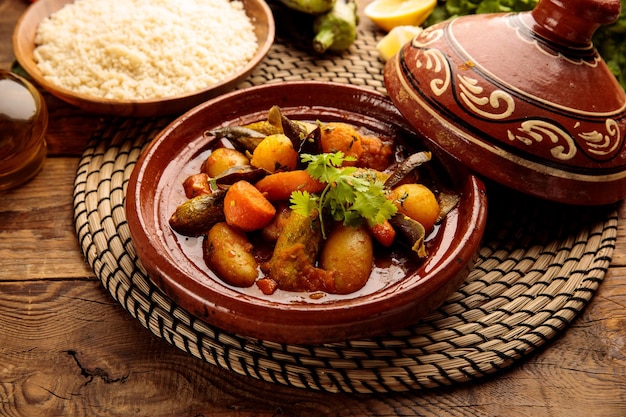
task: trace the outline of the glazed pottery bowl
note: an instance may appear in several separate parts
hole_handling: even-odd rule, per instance
[[[129,100],[108,99],[77,93],[61,87],[47,80],[38,67],[34,57],[36,31],[40,22],[74,0],[38,0],[29,7],[17,23],[13,36],[13,48],[18,62],[36,83],[55,96],[86,111],[97,113],[124,116],[151,116],[169,114],[178,114],[188,110],[208,99],[232,90],[248,76],[265,57],[274,41],[275,31],[275,23],[270,9],[264,0],[242,0],[246,13],[253,24],[258,46],[255,53],[248,63],[224,79],[201,90],[174,96],[155,99]],[[194,45],[189,45],[191,51]]]
[[[344,121],[380,134],[391,135],[416,150],[425,150],[427,146],[412,130],[388,98],[372,90],[348,85],[319,82],[290,82],[249,88],[215,98],[191,110],[170,124],[144,150],[133,171],[128,184],[126,206],[129,230],[138,256],[153,282],[178,304],[199,318],[224,330],[264,340],[286,343],[320,343],[342,341],[383,333],[414,322],[440,305],[464,280],[472,267],[485,227],[487,204],[482,182],[454,160],[436,154],[431,162],[438,167],[460,197],[460,202],[427,239],[428,257],[412,270],[392,281],[370,279],[366,286],[354,293],[345,295],[327,294],[320,298],[312,297],[308,293],[280,292],[265,296],[257,287],[237,288],[226,284],[204,263],[199,252],[200,238],[181,237],[171,230],[168,221],[177,206],[186,200],[182,187],[183,180],[200,166],[206,152],[216,139],[202,134],[209,129],[226,126],[238,126],[266,119],[268,110],[276,104],[287,117],[296,120]]]
[[[580,0],[568,2],[542,0],[533,11],[520,13],[472,15],[449,20],[427,28],[406,45],[384,68],[385,84],[394,103],[412,125],[439,147],[479,174],[528,194],[567,204],[600,205],[614,202],[626,197],[626,97],[622,88],[592,45],[592,35],[599,25],[613,22],[620,14],[620,0]]]

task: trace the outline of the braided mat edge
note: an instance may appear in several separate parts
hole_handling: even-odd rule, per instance
[[[461,287],[436,311],[416,324],[380,337],[341,343],[311,346],[278,344],[228,333],[198,320],[173,302],[151,282],[135,252],[126,221],[124,206],[127,182],[141,151],[173,118],[150,119],[104,119],[86,146],[77,171],[74,187],[74,217],[77,235],[86,260],[114,299],[146,328],[162,339],[201,360],[242,375],[277,384],[324,391],[357,393],[396,392],[446,386],[479,378],[510,366],[548,342],[567,327],[589,302],[605,276],[615,247],[618,220],[616,207],[584,208],[564,207],[518,194],[495,186],[489,189],[489,215],[487,229],[477,264]],[[270,82],[306,79],[325,80],[363,85],[384,92],[381,65],[374,47],[376,40],[372,33],[361,31],[350,53],[328,58],[316,57],[278,40],[262,65],[239,88]]]

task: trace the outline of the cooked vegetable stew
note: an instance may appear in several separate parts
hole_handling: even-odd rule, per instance
[[[449,190],[431,168],[431,152],[412,152],[397,138],[379,136],[361,127],[338,121],[329,122],[292,120],[284,115],[279,107],[275,106],[268,111],[267,119],[247,125],[221,128],[205,132],[213,145],[197,172],[187,178],[182,184],[187,200],[182,202],[168,220],[172,229],[182,235],[202,239],[202,254],[204,261],[224,282],[237,287],[256,287],[268,296],[276,291],[305,292],[319,298],[326,294],[349,294],[361,289],[372,275],[388,268],[412,270],[428,255],[426,242],[429,236],[436,233],[437,225],[458,202],[458,196]]]

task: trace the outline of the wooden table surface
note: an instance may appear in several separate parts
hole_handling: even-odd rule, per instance
[[[448,388],[384,395],[354,395],[322,393],[280,386],[237,375],[208,364],[170,345],[144,328],[110,296],[83,258],[76,236],[73,219],[73,183],[79,160],[87,140],[98,121],[98,116],[86,114],[46,95],[50,110],[49,155],[44,168],[36,178],[21,188],[0,195],[0,415],[17,416],[297,416],[626,416],[626,222],[620,219],[617,244],[611,266],[595,297],[571,326],[537,352],[502,372],[473,382]],[[0,68],[9,69],[14,59],[10,39],[15,23],[27,6],[25,0],[0,0]],[[626,205],[621,205],[620,218],[626,214]]]

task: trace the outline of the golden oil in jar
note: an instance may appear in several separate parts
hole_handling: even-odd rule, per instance
[[[16,187],[33,178],[43,166],[46,156],[47,149],[45,137],[48,123],[48,112],[43,98],[36,88],[26,80],[15,74],[5,70],[0,70],[0,191]]]

